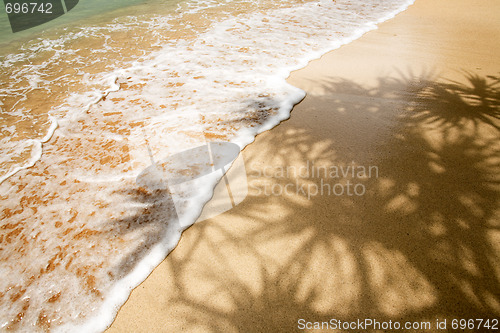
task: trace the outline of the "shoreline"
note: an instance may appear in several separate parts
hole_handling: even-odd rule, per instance
[[[493,61],[500,51],[493,38],[500,33],[500,22],[494,19],[500,8],[494,1],[443,1],[437,4],[427,0],[418,0],[407,10],[356,40],[313,61],[305,68],[292,73],[287,82],[306,91],[306,98],[294,107],[290,118],[271,130],[258,135],[255,141],[243,150],[250,186],[249,195],[240,205],[217,217],[194,225],[185,231],[178,245],[144,282],[135,289],[107,332],[174,331],[300,331],[299,319],[312,323],[335,319],[345,321],[373,318],[381,322],[428,322],[433,325],[425,331],[439,331],[438,324],[445,320],[498,317],[500,313],[499,280],[500,234],[495,228],[499,218],[498,161],[498,88],[491,84],[500,73],[500,65]],[[360,166],[377,165],[381,175],[359,181],[368,189],[364,196],[304,196],[299,192],[267,197],[256,190],[269,186],[284,189],[290,184],[319,185],[324,177],[267,177],[261,170],[303,166],[311,161],[318,166],[344,165],[353,161]]]
[[[64,324],[66,319],[80,317],[89,318],[95,312],[99,320],[88,320],[84,327],[99,331],[108,326],[118,308],[127,298],[131,289],[143,281],[173,247],[166,248],[160,234],[171,239],[181,235],[177,225],[183,226],[174,198],[144,191],[133,172],[145,169],[155,156],[167,155],[170,148],[181,149],[178,144],[194,145],[196,140],[220,138],[219,130],[226,131],[229,138],[239,127],[218,125],[235,120],[239,124],[254,128],[253,134],[271,127],[269,119],[283,120],[288,117],[292,106],[304,96],[303,91],[284,82],[290,71],[307,54],[316,56],[337,45],[335,36],[358,36],[375,25],[357,20],[352,9],[370,21],[370,7],[329,3],[318,7],[315,3],[265,14],[275,20],[259,20],[259,10],[247,17],[255,22],[254,30],[233,19],[229,25],[241,31],[234,36],[230,33],[221,39],[217,29],[193,40],[193,47],[206,56],[193,62],[212,71],[219,65],[224,70],[229,59],[252,72],[264,69],[261,77],[269,77],[266,68],[273,66],[278,58],[290,66],[276,73],[277,82],[271,77],[265,87],[260,87],[260,75],[245,75],[245,88],[233,91],[241,98],[224,98],[218,94],[224,85],[239,86],[239,82],[225,82],[225,70],[221,71],[221,80],[203,79],[198,83],[211,102],[199,94],[192,94],[190,85],[185,86],[183,80],[190,77],[189,68],[182,74],[173,72],[170,78],[180,84],[167,84],[171,95],[159,102],[156,94],[142,94],[155,88],[165,88],[165,71],[172,67],[170,61],[184,63],[183,59],[167,54],[183,54],[188,48],[168,47],[138,75],[129,75],[135,67],[123,72],[119,69],[94,77],[97,94],[75,93],[87,84],[71,75],[53,76],[54,89],[35,90],[34,96],[26,93],[26,106],[38,105],[44,94],[59,96],[37,110],[42,128],[44,112],[68,96],[69,106],[61,102],[61,109],[54,111],[59,127],[50,140],[43,145],[44,155],[32,168],[20,172],[1,184],[5,205],[3,213],[5,231],[2,239],[12,245],[7,248],[2,259],[12,274],[5,275],[3,300],[12,301],[2,318],[3,326],[13,329],[31,328],[68,330],[73,324]],[[217,106],[224,115],[226,101],[236,109],[235,101],[246,114],[228,112],[225,122],[211,109],[205,110],[214,117],[201,121],[207,131],[197,133],[179,131],[179,136],[172,135],[171,127],[163,132],[174,144],[166,144],[162,131],[162,126],[169,126],[168,122],[157,121],[172,100],[185,96],[183,110],[191,110],[192,98]],[[65,52],[69,54],[66,69],[82,56],[92,60],[89,72],[107,67],[91,49],[80,46],[114,42],[109,52],[120,50],[119,41],[131,35],[118,30],[114,38],[99,39],[109,30],[105,28],[94,37],[86,33]],[[254,59],[247,65],[247,48],[232,49],[231,45],[252,44],[259,39],[260,28],[269,34],[257,48],[270,57],[260,59],[259,52],[253,52]],[[46,64],[44,53],[36,51],[21,62],[41,54],[42,67],[49,73],[52,66],[59,67],[55,57],[49,57]],[[124,27],[125,31],[137,36],[155,21],[146,21],[139,26]],[[124,89],[107,96],[101,93],[108,85],[123,84]],[[131,53],[115,52],[125,57],[108,57],[109,61],[127,63],[127,56],[134,57],[133,49]],[[329,26],[345,19],[349,24],[332,35]],[[311,20],[317,23],[316,38],[301,32],[308,31]],[[284,31],[290,37],[281,48],[284,52],[277,52]],[[194,219],[202,205],[186,210]],[[391,6],[380,8],[377,15],[398,9]],[[325,184],[337,191],[342,184]],[[43,74],[27,79],[26,84],[32,83]],[[89,101],[99,101],[90,108],[85,107]],[[241,146],[254,140],[254,134],[250,136]],[[211,193],[205,192],[202,202],[209,199]],[[291,25],[285,30],[279,28],[287,22]],[[218,64],[213,65],[213,59],[225,59]],[[49,39],[47,51],[55,45]],[[199,129],[195,119],[191,128]],[[29,134],[37,132],[32,125]],[[211,50],[222,56],[212,56]],[[29,308],[24,301],[30,298]],[[64,304],[79,305],[67,308]],[[201,185],[209,185],[205,178]],[[289,48],[291,40],[296,47]],[[268,64],[254,67],[250,64]],[[145,136],[145,127],[151,135]],[[138,43],[136,50],[143,50]],[[294,49],[296,56],[289,55]],[[247,120],[256,121],[248,125]]]

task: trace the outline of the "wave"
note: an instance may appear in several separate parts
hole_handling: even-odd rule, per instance
[[[213,174],[178,193],[175,201],[170,190],[160,186],[162,177],[153,172],[146,183],[138,181],[146,170],[155,170],[157,164],[172,174],[196,176],[207,162],[203,147],[214,141],[234,143],[240,150],[253,141],[257,134],[270,129],[289,117],[292,107],[305,97],[305,92],[285,82],[291,71],[304,67],[308,62],[357,38],[408,7],[412,0],[377,1],[244,1],[188,1],[165,13],[153,5],[136,8],[141,14],[103,25],[77,29],[57,39],[42,41],[25,46],[23,56],[7,56],[1,62],[7,69],[1,76],[11,78],[2,84],[3,106],[12,116],[2,124],[5,133],[24,133],[19,141],[36,142],[29,159],[4,174],[0,188],[3,200],[2,223],[6,232],[0,239],[6,245],[0,259],[7,278],[0,283],[0,305],[8,310],[0,315],[0,327],[20,330],[101,331],[109,325],[133,288],[143,281],[176,245],[183,230],[196,221],[223,174]],[[35,130],[25,130],[22,120],[33,122]],[[47,133],[37,141],[29,136]]]

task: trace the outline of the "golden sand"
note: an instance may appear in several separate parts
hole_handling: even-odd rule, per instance
[[[182,331],[221,332],[290,332],[298,330],[299,318],[312,323],[336,319],[344,321],[371,318],[381,321],[431,322],[431,331],[438,331],[435,320],[446,320],[449,330],[453,319],[485,319],[500,316],[499,208],[500,140],[498,125],[500,97],[498,82],[499,72],[500,3],[496,1],[418,0],[409,9],[358,40],[326,55],[291,75],[289,82],[306,90],[309,96],[293,110],[290,120],[259,136],[244,152],[250,188],[248,197],[236,208],[210,220],[197,224],[185,231],[178,246],[142,285],[136,287],[108,332],[177,332]],[[379,177],[339,180],[361,184],[367,190],[364,195],[315,195],[308,198],[298,191],[266,196],[263,189],[319,185],[338,180],[325,177],[268,177],[272,170],[304,166],[309,162],[317,166],[343,166],[352,164],[378,167]]]

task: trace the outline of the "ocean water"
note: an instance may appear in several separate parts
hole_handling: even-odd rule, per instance
[[[196,220],[203,206],[210,198],[220,175],[208,177],[181,195],[183,204],[175,205],[163,179],[165,169],[173,177],[195,177],[212,162],[195,153],[208,142],[231,142],[241,149],[252,141],[258,133],[268,130],[289,117],[292,107],[306,95],[303,91],[286,83],[290,71],[306,66],[307,62],[357,38],[408,7],[413,0],[291,0],[283,1],[259,0],[177,0],[125,1],[81,0],[72,11],[42,26],[12,35],[3,11],[0,23],[0,216],[0,330],[33,331],[65,331],[100,332],[108,326],[129,294],[176,245],[182,231]],[[158,166],[164,173],[144,172]],[[186,156],[174,163],[169,156]]]

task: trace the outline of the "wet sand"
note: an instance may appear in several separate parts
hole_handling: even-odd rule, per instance
[[[500,4],[496,1],[417,0],[409,9],[356,41],[330,53],[290,76],[289,82],[307,91],[307,97],[293,109],[291,118],[272,130],[259,135],[243,152],[249,188],[248,197],[235,208],[217,217],[197,224],[185,231],[177,247],[132,294],[108,332],[285,332],[300,331],[306,322],[356,321],[371,318],[379,322],[430,323],[430,328],[415,331],[438,331],[437,320],[451,330],[452,319],[484,319],[500,317],[500,204],[499,64]],[[282,171],[307,166],[320,170],[347,170],[376,167],[377,174],[287,174]],[[352,331],[371,331],[372,327]],[[351,183],[351,195],[345,192]]]

